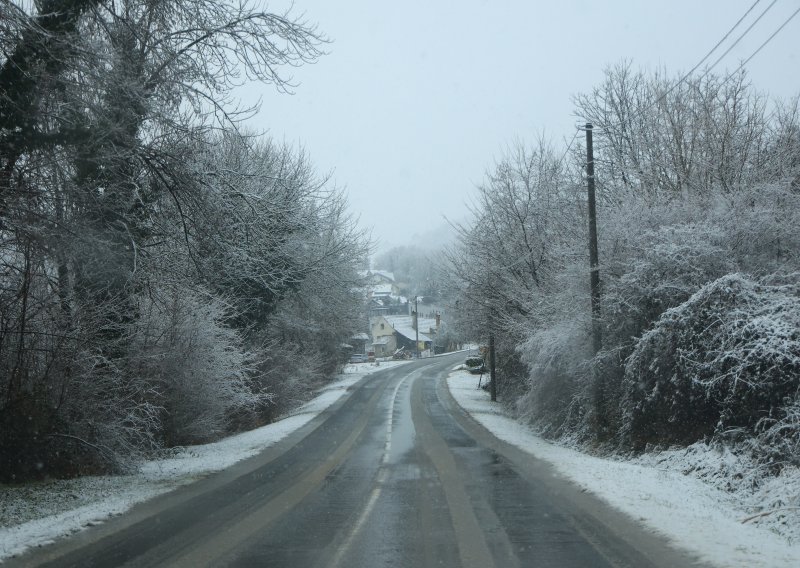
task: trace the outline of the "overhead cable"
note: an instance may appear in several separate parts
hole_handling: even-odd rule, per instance
[[[781,26],[762,43],[737,69],[734,74],[741,70],[751,59],[760,52],[762,48],[766,46],[791,20],[800,12],[800,8],[798,8],[785,20]]]
[[[646,112],[659,103],[688,79],[720,46],[736,29],[755,8],[759,4],[761,0],[756,0],[737,21],[702,59],[689,71],[685,74],[674,84],[649,104],[635,113],[634,116],[638,116]],[[731,50],[736,45],[775,4],[778,0],[773,0],[769,6],[762,12],[734,42],[701,76],[701,78],[706,76]]]
[[[773,0],[765,9],[729,47],[722,55],[718,57],[710,67],[701,75],[701,79],[710,73],[713,68],[742,40],[763,17],[772,7],[776,4],[777,0]],[[755,7],[755,3],[745,15],[745,16]]]

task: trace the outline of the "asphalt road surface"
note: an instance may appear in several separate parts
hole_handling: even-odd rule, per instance
[[[630,519],[555,475],[550,466],[497,439],[461,411],[450,396],[443,379],[463,354],[414,362],[375,373],[351,388],[349,395],[294,434],[257,456],[184,488],[134,508],[130,513],[14,560],[7,566],[98,567],[135,566],[333,567],[364,568],[387,567],[634,567],[691,566],[694,561]]]

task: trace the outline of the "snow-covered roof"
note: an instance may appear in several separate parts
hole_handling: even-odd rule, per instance
[[[365,333],[361,332],[363,333],[358,333],[353,335],[350,339],[357,340],[369,340],[369,335]]]
[[[383,296],[384,295],[392,295],[392,284],[386,284],[380,284],[372,286],[371,289],[373,296],[379,295]]]
[[[401,326],[399,325],[394,328],[397,333],[403,336],[412,341],[416,341],[417,336],[417,332],[410,326]],[[420,332],[418,336],[419,341],[426,342],[432,342],[432,339],[424,333]]]
[[[389,271],[373,269],[368,270],[362,270],[358,272],[359,276],[366,279],[372,277],[376,277],[383,280],[387,280],[391,282],[395,282],[395,278],[393,273]]]
[[[413,317],[411,316],[385,316],[390,325],[395,326],[398,324],[407,326],[413,329],[412,321]],[[436,329],[436,320],[432,318],[426,318],[420,317],[418,327],[420,331],[428,331],[431,329]]]
[[[413,328],[412,316],[384,316],[387,322],[393,327],[396,332],[410,340],[415,341],[418,333]],[[418,336],[420,341],[426,342],[430,342],[433,340],[421,331]],[[419,320],[422,322],[427,321],[424,319]],[[419,329],[427,329],[426,327],[422,327]]]

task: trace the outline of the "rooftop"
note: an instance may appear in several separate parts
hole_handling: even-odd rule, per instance
[[[393,327],[396,332],[410,340],[416,340],[417,333],[412,324],[412,316],[383,316],[389,324]],[[432,339],[420,330],[428,329],[435,326],[435,320],[420,318],[420,325],[419,340],[425,342],[431,342]],[[433,322],[429,327],[426,322]]]

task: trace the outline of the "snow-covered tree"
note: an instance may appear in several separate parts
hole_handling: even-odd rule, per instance
[[[624,199],[623,191],[654,199],[670,197],[733,192],[759,182],[779,180],[785,178],[785,161],[773,157],[785,154],[789,140],[772,135],[771,115],[767,98],[753,89],[744,73],[723,77],[710,73],[688,78],[670,77],[663,72],[649,73],[635,70],[629,61],[606,69],[604,81],[589,93],[575,96],[577,113],[598,128],[595,142],[596,168],[603,174],[599,178],[602,191]],[[782,117],[790,118],[793,114],[784,112]],[[776,162],[784,164],[776,168]]]
[[[310,273],[333,280],[331,267],[364,245],[343,214],[342,196],[317,182],[305,157],[287,152],[263,152],[256,158],[272,162],[261,170],[260,187],[245,183],[253,168],[233,163],[229,172],[196,166],[227,161],[229,152],[212,146],[249,114],[231,99],[232,89],[245,80],[258,80],[284,92],[294,87],[286,69],[319,58],[324,40],[312,26],[289,13],[273,14],[247,2],[148,0],[46,0],[39,2],[5,2],[0,5],[0,324],[0,424],[0,477],[83,472],[121,464],[126,456],[157,441],[190,441],[224,431],[247,410],[264,402],[263,384],[254,384],[263,353],[248,354],[256,344],[247,334],[288,295],[303,287]],[[329,287],[333,296],[349,288],[344,275]],[[56,439],[71,440],[58,463]],[[165,310],[156,317],[151,309],[155,301]],[[70,455],[82,466],[66,469]],[[203,370],[181,360],[207,363]],[[43,465],[25,471],[22,463]],[[189,399],[198,412],[187,412]]]
[[[506,400],[511,400],[524,390],[525,370],[520,363],[516,347],[524,339],[529,320],[535,317],[541,307],[540,301],[553,289],[554,277],[567,260],[561,247],[576,230],[571,218],[575,208],[574,189],[561,158],[547,141],[541,139],[530,149],[520,144],[509,149],[506,156],[487,174],[485,182],[479,188],[471,222],[458,227],[458,243],[446,253],[446,271],[453,303],[447,311],[465,336],[484,341],[493,332],[500,352]]]
[[[461,325],[475,333],[494,330],[507,351],[516,351],[523,381],[516,381],[514,408],[548,434],[614,447],[693,440],[698,432],[719,436],[716,424],[699,426],[692,432],[687,389],[670,382],[671,348],[687,320],[667,333],[664,319],[671,310],[688,309],[696,295],[732,273],[748,273],[760,287],[751,307],[774,298],[766,287],[770,281],[796,282],[800,264],[799,224],[797,99],[772,102],[751,87],[743,74],[724,78],[709,74],[683,81],[658,73],[637,72],[625,64],[607,70],[605,81],[589,94],[576,96],[577,113],[594,124],[600,248],[602,350],[592,353],[585,199],[583,193],[584,151],[577,144],[568,163],[552,164],[560,169],[550,184],[511,152],[481,187],[472,222],[459,235],[463,246],[450,254],[449,284],[468,311],[461,310]],[[775,408],[786,408],[770,413],[746,404],[735,411],[739,421],[772,447],[792,446],[794,433],[795,404],[785,392]],[[641,417],[631,410],[635,391],[631,363],[636,360],[637,378],[664,373],[654,392],[672,403],[670,423],[656,431],[639,431],[639,425],[667,418],[662,407]],[[712,356],[710,339],[690,354],[695,362]],[[659,329],[659,351],[644,348],[655,329]],[[778,330],[763,329],[757,333],[779,339]],[[719,323],[695,315],[709,330]],[[684,433],[670,438],[669,429]],[[682,340],[692,342],[688,330]]]

